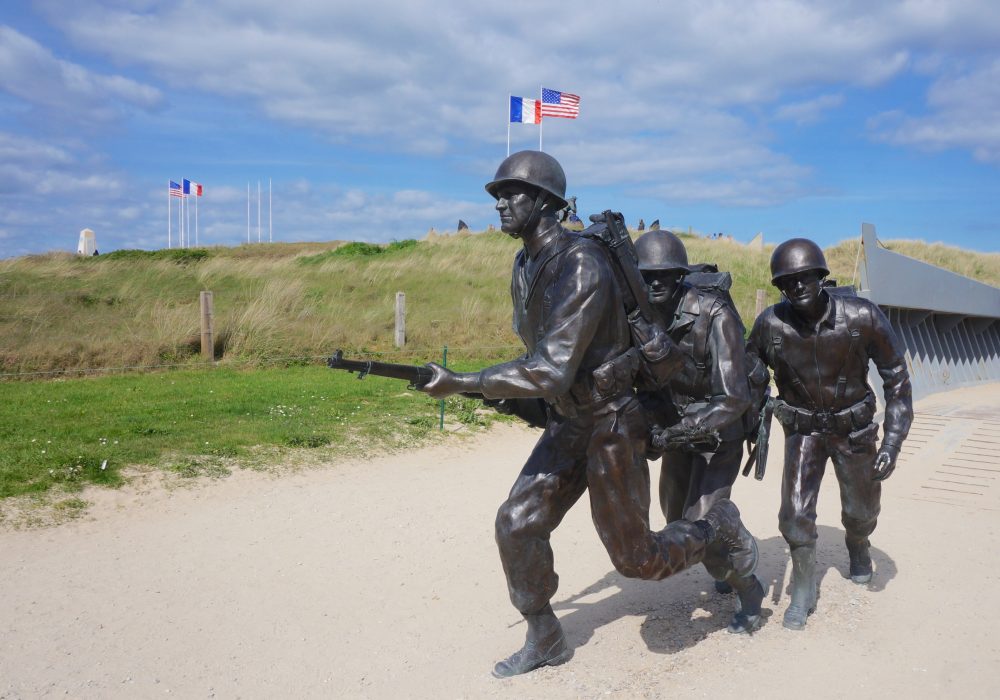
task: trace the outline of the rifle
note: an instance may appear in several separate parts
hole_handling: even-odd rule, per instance
[[[616,259],[617,265],[624,283],[622,292],[625,297],[625,305],[629,314],[638,311],[649,323],[657,318],[648,299],[648,288],[638,268],[638,256],[633,242],[624,223],[624,219],[621,213],[606,210],[602,214],[589,217],[595,224],[581,232],[581,236],[598,240],[609,249]]]
[[[760,421],[757,436],[742,472],[743,476],[748,476],[752,464],[754,468],[754,476],[757,481],[764,478],[768,453],[770,430],[773,413],[773,401],[770,397],[770,393],[768,388],[764,402],[760,410]]]
[[[658,386],[666,384],[670,377],[690,363],[669,336],[648,299],[648,287],[638,267],[638,255],[621,213],[606,210],[601,215],[591,215],[592,225],[578,235],[597,241],[608,250],[619,280],[630,331],[634,345],[640,349],[644,361],[642,372],[649,375]]]
[[[661,450],[693,449],[698,450],[714,451],[719,448],[721,441],[717,431],[703,428],[691,428],[669,427],[658,431],[654,430],[651,442],[654,447]]]
[[[338,349],[327,361],[327,365],[332,369],[339,369],[357,373],[357,379],[363,379],[370,374],[397,379],[407,380],[409,389],[420,389],[432,380],[434,374],[429,367],[386,363],[368,360],[350,360],[344,359],[342,350]],[[470,398],[483,398],[479,395]]]
[[[421,390],[433,377],[433,371],[427,366],[405,365],[379,362],[368,360],[352,360],[344,359],[342,350],[338,349],[327,361],[328,368],[357,372],[357,379],[363,379],[370,374],[377,376],[406,380],[410,389]],[[492,408],[500,413],[519,417],[533,427],[545,428],[547,420],[547,409],[543,400],[530,398],[518,399],[487,399],[481,393],[469,392],[461,392],[460,396],[481,401],[488,407]]]

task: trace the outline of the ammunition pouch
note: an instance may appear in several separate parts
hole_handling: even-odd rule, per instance
[[[879,426],[873,422],[864,427],[849,433],[847,436],[852,453],[858,454],[872,452],[875,450],[875,445],[878,436]]]
[[[825,411],[813,411],[793,406],[780,399],[774,401],[774,415],[786,430],[802,434],[818,433],[848,436],[854,432],[861,432],[871,426],[875,411],[874,395],[868,394],[864,400],[837,412]]]
[[[568,417],[574,417],[584,415],[601,415],[621,407],[634,397],[633,384],[640,365],[640,352],[634,347],[603,364],[578,380],[568,393],[553,400],[552,405],[559,414]]]

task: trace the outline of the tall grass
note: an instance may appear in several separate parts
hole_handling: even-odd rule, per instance
[[[472,235],[436,236],[420,243],[403,241],[386,246],[327,243],[263,244],[178,251],[122,251],[95,257],[49,254],[0,261],[0,374],[199,362],[199,291],[214,291],[217,357],[224,363],[258,362],[279,357],[317,357],[341,347],[350,352],[377,352],[402,360],[438,359],[445,344],[452,358],[485,360],[509,357],[519,352],[519,343],[510,326],[509,273],[519,243],[496,231]],[[778,299],[768,275],[769,248],[760,252],[738,244],[695,237],[684,237],[691,262],[713,262],[734,275],[733,297],[746,323],[753,322],[756,289],[764,289],[768,304]],[[1000,287],[1000,255],[974,253],[938,244],[900,241],[887,243],[890,248]],[[827,251],[833,277],[846,284],[853,280],[857,240],[844,242]],[[407,347],[401,354],[393,346],[394,302],[398,290],[406,293]]]

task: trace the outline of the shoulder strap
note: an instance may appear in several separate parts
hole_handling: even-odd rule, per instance
[[[846,302],[842,299],[838,299],[834,302],[837,308],[836,321],[836,325],[841,328],[845,323],[850,335],[850,343],[842,364],[837,381],[834,398],[836,400],[842,397],[846,388],[847,379],[846,374],[847,368],[854,353],[861,333],[855,318],[852,314],[847,313],[846,308]]]
[[[781,329],[785,322],[779,318],[775,307],[772,311],[772,319],[769,324],[769,330],[771,338],[770,350],[771,354],[769,361],[772,367],[776,367],[776,362],[780,359],[786,368],[796,389],[805,397],[814,410],[819,410],[818,405],[806,388],[804,383],[792,364],[786,360],[779,353],[782,341]]]

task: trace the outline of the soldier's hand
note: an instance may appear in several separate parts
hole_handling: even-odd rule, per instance
[[[876,456],[874,467],[874,472],[872,478],[875,481],[882,481],[890,477],[895,468],[899,453],[899,449],[893,445],[883,444],[879,449]]]
[[[657,425],[651,433],[651,444],[654,449],[664,451],[670,444],[672,440],[675,440],[678,433],[673,427],[661,428]]]
[[[433,377],[429,382],[419,389],[435,398],[441,399],[453,394],[457,393],[463,389],[458,379],[458,375],[450,370],[432,362],[425,365],[433,371]]]

